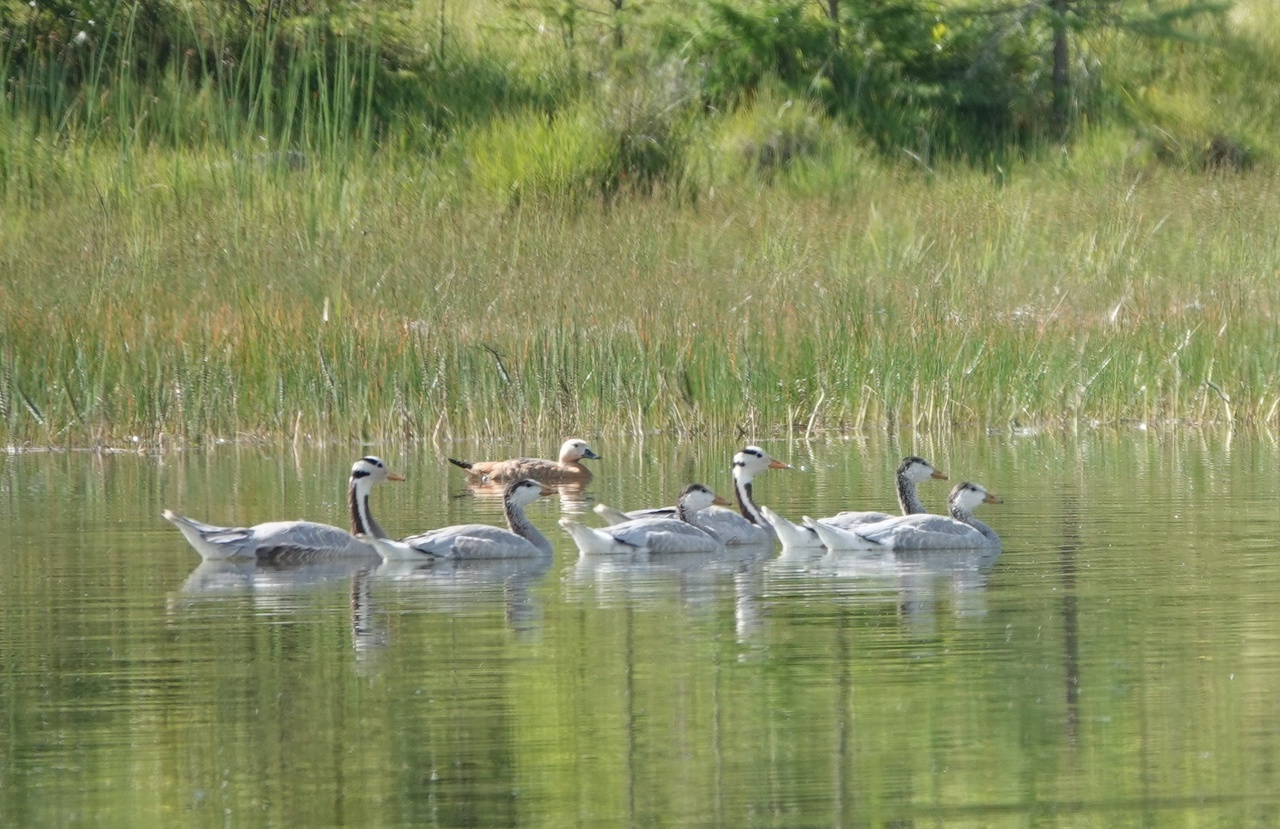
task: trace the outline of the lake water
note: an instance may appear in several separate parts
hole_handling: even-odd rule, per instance
[[[433,448],[371,447],[296,453],[288,446],[236,447],[155,457],[72,453],[0,455],[0,827],[616,827],[623,826],[1272,827],[1280,822],[1280,448],[1266,436],[1127,430],[1053,436],[760,443],[798,468],[759,477],[756,498],[792,518],[857,507],[893,508],[890,474],[902,454],[921,453],[956,480],[975,479],[1007,500],[979,512],[1005,539],[1000,556],[782,556],[774,549],[634,562],[581,560],[555,519],[603,500],[626,508],[670,502],[684,481],[703,480],[727,494],[731,442],[595,442],[597,478],[584,492],[543,499],[529,513],[557,545],[553,562],[536,566],[404,568],[339,564],[288,569],[205,565],[159,513],[165,507],[224,525],[303,516],[343,525],[345,476],[354,457],[377,452],[410,479],[374,491],[374,513],[394,535],[470,520],[501,522],[497,501],[470,493]],[[949,483],[923,485],[925,502],[940,510]],[[456,444],[449,452],[478,459],[480,448]]]

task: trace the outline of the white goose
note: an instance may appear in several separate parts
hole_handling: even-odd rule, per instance
[[[895,477],[898,501],[903,516],[928,512],[917,492],[917,484],[933,479],[946,480],[946,474],[937,470],[926,460],[917,456],[908,456],[902,460],[896,470]],[[783,546],[791,549],[816,548],[824,546],[816,531],[809,526],[799,525],[779,515],[767,507],[761,507],[761,511],[776,532]],[[845,511],[834,516],[818,519],[821,523],[842,529],[852,529],[859,526],[889,519],[895,517],[884,512],[862,511]]]
[[[599,460],[600,456],[594,452],[586,441],[571,437],[562,444],[557,461],[545,459],[524,457],[498,461],[486,461],[472,462],[448,458],[449,462],[465,470],[471,481],[502,484],[524,478],[532,478],[548,484],[571,483],[587,483],[593,478],[593,472],[580,462],[584,459]]]
[[[734,455],[732,471],[735,495],[741,513],[728,509],[713,507],[702,511],[695,516],[694,523],[711,533],[728,545],[754,545],[772,543],[776,537],[772,528],[765,520],[753,499],[752,492],[754,476],[769,469],[791,469],[789,464],[773,458],[759,446],[750,445]],[[655,508],[624,513],[605,505],[597,505],[594,510],[611,525],[636,518],[657,517],[671,517],[676,512],[674,507]]]
[[[719,539],[693,522],[696,515],[719,500],[714,492],[704,485],[695,483],[687,486],[681,492],[676,508],[676,517],[645,517],[633,519],[599,529],[593,528],[567,518],[561,518],[559,523],[571,536],[580,553],[594,555],[643,552],[658,553],[707,553],[722,549],[723,545]]]
[[[385,534],[371,515],[368,501],[370,489],[381,482],[404,480],[403,476],[389,471],[381,459],[369,456],[358,460],[352,465],[348,489],[348,505],[351,523],[351,532],[329,525],[307,521],[281,521],[264,523],[249,527],[222,527],[199,522],[165,509],[162,516],[180,530],[192,547],[206,560],[245,559],[292,561],[377,555],[368,539]]]
[[[922,514],[902,516],[845,530],[805,517],[805,523],[816,531],[827,547],[833,550],[893,550],[998,549],[1002,542],[991,528],[975,518],[973,510],[982,503],[1002,504],[1001,499],[978,484],[963,481],[953,488],[948,498],[950,516]]]
[[[450,526],[407,537],[398,541],[381,536],[372,541],[384,560],[425,560],[432,559],[465,560],[527,558],[552,555],[552,544],[526,517],[524,507],[538,499],[545,491],[543,484],[532,479],[521,479],[508,483],[503,494],[503,505],[508,529],[482,524],[470,524]]]

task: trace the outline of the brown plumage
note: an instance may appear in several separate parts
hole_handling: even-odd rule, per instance
[[[558,461],[533,458],[517,458],[499,461],[470,462],[447,458],[451,463],[464,469],[472,480],[499,483],[525,478],[532,478],[545,483],[570,482],[586,482],[592,478],[592,472],[579,461],[583,459],[600,459],[598,455],[582,439],[567,439],[561,448]]]

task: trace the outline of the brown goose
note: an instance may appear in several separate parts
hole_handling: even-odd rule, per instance
[[[522,478],[531,478],[547,484],[589,481],[593,476],[591,470],[580,462],[584,459],[596,459],[600,458],[584,440],[572,438],[565,441],[561,447],[558,461],[533,458],[517,458],[500,461],[488,461],[472,462],[448,458],[449,462],[465,470],[470,478],[478,482],[504,483]]]

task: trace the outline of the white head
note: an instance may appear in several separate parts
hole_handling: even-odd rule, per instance
[[[1002,499],[987,490],[979,484],[968,482],[962,482],[955,486],[948,497],[948,502],[952,509],[958,508],[966,512],[972,512],[975,508],[984,503],[995,504],[1003,503]]]
[[[522,507],[535,501],[545,493],[546,489],[543,484],[532,479],[525,478],[514,481],[508,484],[504,490],[504,500]]]
[[[734,455],[733,462],[735,477],[744,477],[748,479],[755,474],[762,472],[768,469],[790,469],[790,465],[772,457],[760,447],[753,445],[749,445]]]
[[[350,478],[352,485],[365,489],[387,481],[403,481],[404,477],[398,473],[392,472],[380,458],[373,456],[366,456],[356,461],[351,468]]]
[[[715,504],[720,504],[724,505],[728,503],[708,487],[700,483],[693,483],[686,486],[680,494],[679,499],[680,504],[691,513],[707,508]]]
[[[931,479],[947,480],[947,474],[937,470],[926,460],[917,456],[908,456],[903,459],[898,468],[897,474],[906,478],[914,483],[921,483]]]
[[[597,459],[601,458],[590,447],[586,441],[574,438],[566,440],[562,445],[559,455],[560,463],[568,463],[577,461],[581,459]]]

